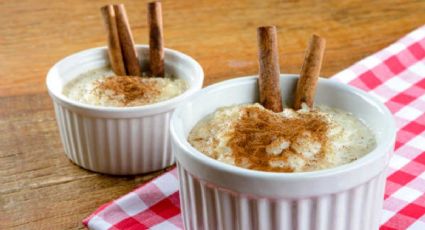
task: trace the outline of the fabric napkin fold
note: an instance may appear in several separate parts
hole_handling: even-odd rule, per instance
[[[379,98],[392,112],[396,121],[398,130],[394,154],[390,162],[385,192],[381,230],[394,229],[408,229],[421,230],[425,229],[425,26],[422,26],[386,48],[360,61],[335,75],[333,79],[340,81],[359,88]],[[91,229],[162,229],[166,230],[183,229],[180,210],[177,172],[174,168],[120,198],[102,206],[87,218],[83,220],[83,224]]]

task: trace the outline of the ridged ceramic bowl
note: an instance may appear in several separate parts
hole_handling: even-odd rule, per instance
[[[320,79],[315,100],[317,104],[323,104],[349,111],[366,123],[376,136],[377,146],[372,152],[353,162],[339,167],[319,171],[296,173],[282,173],[255,171],[229,165],[213,159],[199,152],[188,143],[187,138],[190,131],[199,120],[212,113],[219,107],[258,101],[257,77],[245,77],[222,82],[203,89],[194,97],[176,110],[171,119],[171,130],[173,150],[176,157],[180,181],[180,195],[185,229],[241,229],[245,230],[254,229],[341,230],[361,230],[378,229],[380,220],[385,182],[385,169],[392,153],[395,140],[395,126],[392,116],[386,107],[374,98],[363,92],[346,85],[330,80]],[[293,75],[281,75],[282,95],[287,104],[291,104],[296,83],[298,77]]]
[[[169,134],[169,122],[171,115],[177,106],[186,100],[202,87],[204,75],[201,66],[192,58],[180,52],[165,48],[165,71],[186,80],[189,86],[188,90],[178,96],[168,100],[148,105],[132,107],[107,107],[84,104],[68,98],[62,94],[64,86],[80,74],[91,70],[109,65],[106,46],[82,51],[62,59],[49,70],[46,81],[48,91],[53,101],[61,138],[68,158],[78,165],[86,169],[97,172],[116,175],[126,175],[139,174],[162,169],[174,163],[174,158],[171,150]],[[142,65],[146,66],[149,54],[148,45],[137,45],[137,51]]]

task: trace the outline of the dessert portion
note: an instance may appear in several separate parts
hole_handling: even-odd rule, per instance
[[[160,102],[177,96],[183,93],[188,87],[186,81],[172,76],[158,77],[116,76],[113,71],[108,68],[99,68],[82,74],[72,81],[65,85],[62,93],[69,98],[82,103],[93,105],[123,107],[138,106]]]
[[[259,104],[248,104],[221,108],[197,123],[190,133],[188,139],[190,144],[198,150],[208,156],[228,164],[255,170],[279,172],[298,172],[311,171],[335,167],[351,162],[363,156],[375,148],[376,144],[374,136],[370,130],[359,120],[353,115],[341,110],[320,105],[310,109],[305,104],[301,110],[294,110],[286,107],[282,112],[276,113],[266,109]]]
[[[364,124],[353,115],[341,110],[323,105],[314,106],[314,96],[318,80],[325,47],[325,40],[317,35],[313,35],[306,53],[304,63],[295,89],[293,108],[283,108],[280,87],[280,76],[276,27],[272,26],[266,27],[259,27],[257,31],[259,51],[259,76],[258,80],[259,100],[260,104],[254,104],[238,105],[220,108],[196,124],[189,134],[188,140],[191,145],[202,153],[208,156],[225,163],[249,169],[264,171],[281,172],[302,172],[320,170],[346,164],[363,156],[375,148],[376,142],[374,135]]]
[[[107,5],[101,8],[103,18],[107,33],[108,54],[111,69],[107,68],[95,69],[82,74],[65,86],[63,92],[65,96],[80,102],[93,105],[122,107],[127,106],[138,106],[155,103],[169,99],[183,93],[187,89],[187,85],[185,81],[165,73],[164,62],[163,32],[162,25],[162,10],[160,2],[151,2],[147,4],[148,12],[149,36],[149,70],[142,70],[139,64],[138,54],[135,47],[133,37],[124,5],[123,4]]]

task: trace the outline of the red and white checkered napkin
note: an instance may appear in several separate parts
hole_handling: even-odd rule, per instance
[[[425,224],[425,25],[383,50],[355,64],[349,68],[337,74],[334,78],[340,81],[362,89],[379,98],[393,113],[397,123],[398,131],[394,155],[390,163],[385,193],[385,198],[381,229],[410,229],[425,230]],[[173,169],[124,196],[101,207],[82,222],[91,229],[182,229],[182,222],[180,213],[177,172]]]

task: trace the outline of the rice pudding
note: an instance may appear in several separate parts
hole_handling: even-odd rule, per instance
[[[187,88],[187,84],[184,80],[167,75],[163,78],[142,76],[144,77],[126,76],[116,76],[111,69],[106,67],[89,71],[78,76],[77,78],[66,84],[63,90],[63,94],[68,97],[79,102],[92,105],[106,106],[123,107],[139,106],[163,101],[177,96],[183,93]]]
[[[276,113],[264,108],[259,104],[247,104],[220,108],[197,123],[190,133],[188,140],[193,147],[210,157],[228,164],[255,170],[279,172],[299,172],[312,171],[334,167],[351,162],[365,155],[375,148],[376,140],[371,130],[357,118],[351,114],[341,110],[322,105],[318,105],[311,109],[306,106],[297,111],[287,108],[280,113]]]

